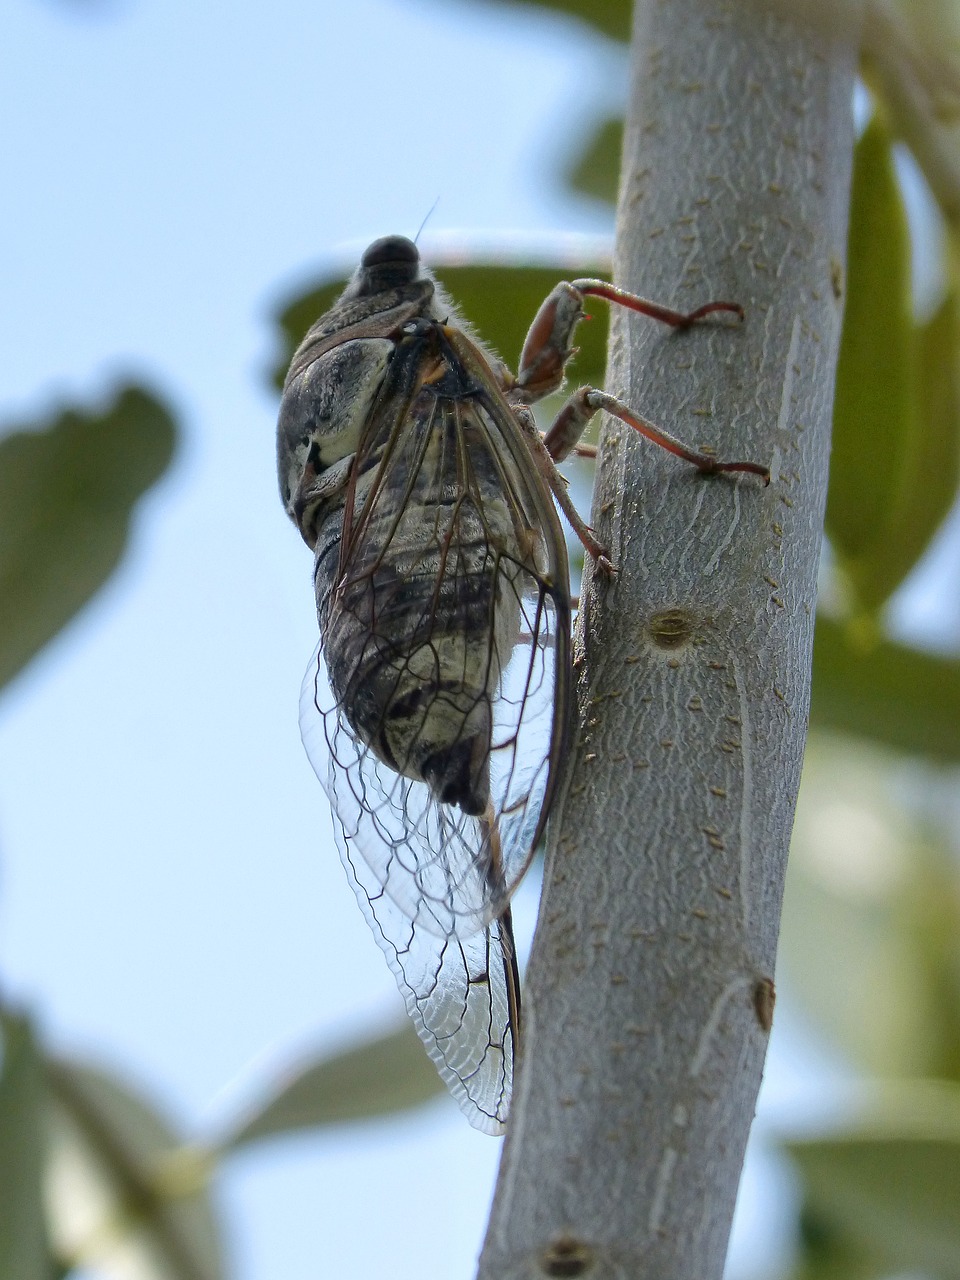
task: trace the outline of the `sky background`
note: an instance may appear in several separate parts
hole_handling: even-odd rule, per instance
[[[369,239],[394,231],[412,236],[437,200],[422,242],[425,254],[448,233],[548,245],[559,233],[608,234],[607,210],[563,191],[556,173],[599,117],[623,103],[627,70],[618,47],[562,19],[493,7],[397,0],[275,0],[271,5],[112,0],[91,4],[0,0],[0,168],[5,175],[0,248],[0,423],[36,422],[69,401],[92,407],[123,377],[144,379],[180,413],[184,437],[172,471],[139,508],[129,554],[106,588],[0,699],[0,986],[36,1013],[48,1045],[111,1065],[151,1095],[188,1136],[210,1133],[279,1066],[321,1046],[332,1049],[400,1017],[400,999],[339,866],[326,801],[303,752],[296,723],[299,683],[317,636],[310,556],[285,518],[275,489],[272,313],[331,265],[352,263]],[[261,1147],[231,1162],[216,1186],[233,1278],[470,1276],[484,1227],[500,1143],[473,1131],[446,1097],[416,1114]],[[779,1012],[737,1224],[730,1274],[756,1277],[777,1254],[790,1193],[788,1173],[769,1156],[763,1133],[808,1110],[838,1069],[813,1049],[787,1007]],[[517,910],[529,929],[537,906],[535,886],[525,886]]]

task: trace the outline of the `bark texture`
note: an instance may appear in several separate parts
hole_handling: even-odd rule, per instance
[[[588,572],[579,626],[577,663],[581,713],[568,790],[552,825],[540,919],[528,976],[520,1072],[480,1277],[715,1280],[722,1275],[738,1180],[767,1048],[782,889],[806,729],[816,580],[826,486],[834,371],[841,324],[852,128],[853,40],[842,33],[805,30],[760,8],[713,0],[640,0],[633,38],[631,99],[619,206],[615,280],[632,290],[685,309],[716,298],[739,301],[748,313],[742,327],[718,319],[675,333],[637,316],[615,315],[608,389],[697,448],[771,464],[770,487],[748,477],[705,477],[608,420],[603,429],[592,520],[619,571],[610,582]]]

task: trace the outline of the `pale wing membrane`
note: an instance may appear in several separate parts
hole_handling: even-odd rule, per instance
[[[433,417],[407,421],[366,497],[364,516],[355,530],[347,568],[384,559],[382,528],[371,553],[364,547],[368,529],[377,527],[378,505],[388,511],[393,542],[444,546],[441,583],[454,596],[465,559],[475,576],[479,565],[494,581],[495,612],[483,637],[485,660],[495,671],[491,703],[490,802],[484,815],[473,817],[455,805],[439,803],[426,784],[397,773],[364,744],[343,716],[328,724],[329,748],[337,765],[331,798],[353,856],[359,855],[403,914],[443,939],[455,931],[466,937],[499,916],[528,865],[541,829],[543,812],[554,777],[558,724],[565,719],[568,622],[564,599],[548,575],[549,552],[541,518],[495,433],[495,423],[481,405],[438,399]],[[497,495],[486,496],[475,472],[482,465],[496,470]],[[411,621],[410,628],[430,631],[428,605]],[[522,552],[502,531],[507,522],[527,540]],[[447,501],[424,500],[418,488],[444,493]],[[440,442],[431,454],[429,442]]]
[[[507,405],[485,384],[486,365],[473,369],[469,352],[456,353],[469,384],[452,395],[414,391],[398,414],[385,414],[358,453],[344,512],[336,579],[330,579],[331,538],[318,547],[317,570],[323,644],[329,644],[330,668],[319,648],[303,682],[300,725],[308,756],[333,805],[341,859],[427,1050],[473,1125],[499,1133],[509,1107],[519,996],[508,903],[532,856],[555,788],[569,701],[569,604],[565,547],[552,502],[533,467],[528,447]],[[463,742],[472,753],[465,800],[452,803],[425,781],[437,736],[449,744],[437,753],[443,768]]]
[[[519,1000],[517,973],[508,913],[465,937],[455,927],[441,934],[428,896],[409,914],[385,892],[369,864],[353,856],[354,840],[343,820],[345,758],[334,759],[332,742],[351,753],[354,778],[363,751],[330,702],[329,688],[319,648],[306,672],[301,697],[301,730],[308,755],[340,820],[334,823],[340,855],[362,910],[389,964],[419,1035],[445,1083],[474,1126],[493,1135],[502,1132],[509,1107]],[[393,774],[394,785],[409,788],[415,785]]]

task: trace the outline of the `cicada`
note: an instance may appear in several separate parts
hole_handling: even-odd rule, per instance
[[[422,1042],[471,1123],[490,1133],[501,1132],[508,1112],[520,1016],[519,982],[509,903],[537,848],[559,785],[572,717],[570,579],[558,505],[590,553],[609,569],[603,548],[575,511],[555,464],[575,448],[588,421],[601,407],[705,471],[767,472],[752,462],[726,462],[692,451],[600,390],[580,388],[541,438],[529,406],[560,387],[586,295],[601,296],[680,327],[716,311],[741,312],[734,303],[709,303],[688,315],[655,305],[597,280],[558,284],[534,320],[515,376],[473,334],[406,238],[391,236],[373,242],[335,306],[313,325],[295,353],[284,386],[278,426],[278,471],[283,504],[313,553],[320,640],[304,679],[299,711],[308,756],[332,804],[341,857],[362,909],[391,967]]]

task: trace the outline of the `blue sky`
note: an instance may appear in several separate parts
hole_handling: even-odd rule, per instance
[[[321,1044],[332,1047],[401,1014],[398,994],[339,868],[326,803],[298,741],[297,690],[317,635],[308,554],[280,508],[274,472],[275,398],[263,379],[272,354],[271,311],[330,262],[344,262],[380,233],[414,234],[436,199],[423,247],[449,233],[510,234],[540,245],[559,232],[606,233],[605,212],[560,190],[555,169],[591,121],[622,101],[626,74],[617,48],[571,24],[494,7],[394,0],[259,5],[113,0],[90,4],[3,0],[0,160],[5,177],[0,287],[4,310],[0,412],[7,423],[39,418],[63,401],[97,402],[122,375],[145,378],[180,411],[185,433],[174,469],[140,509],[128,558],[107,588],[3,695],[0,716],[0,983],[36,1011],[50,1045],[104,1061],[135,1079],[190,1133],[205,1133],[278,1064]],[[235,1161],[217,1187],[237,1280],[307,1280],[335,1268],[339,1278],[469,1276],[480,1240],[500,1145],[470,1128],[447,1098],[417,1115],[264,1148]],[[755,1156],[734,1256],[743,1275],[764,1256],[756,1187],[782,1177]],[[798,1051],[788,1024],[775,1035],[767,1095],[790,1097]],[[526,889],[518,911],[532,920],[536,892]]]

